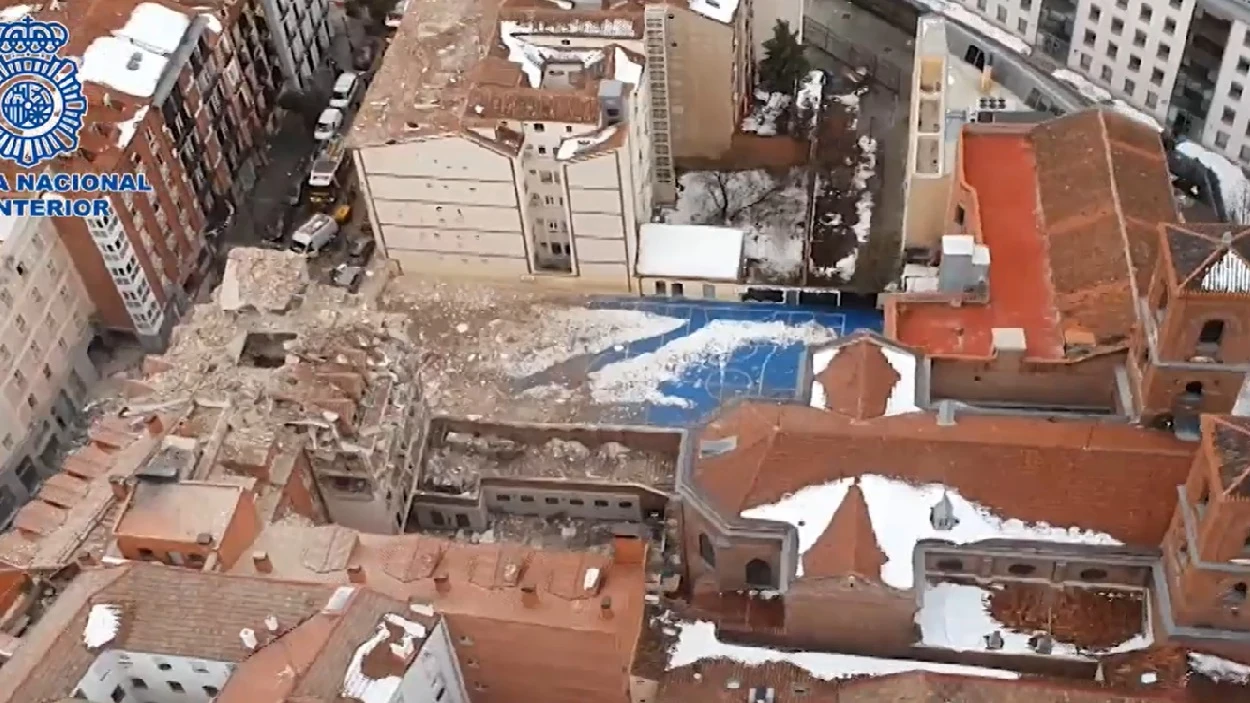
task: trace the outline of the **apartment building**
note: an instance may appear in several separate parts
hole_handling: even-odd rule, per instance
[[[149,348],[159,348],[209,272],[216,253],[213,236],[251,185],[261,157],[260,145],[276,124],[275,101],[283,80],[260,0],[226,6],[221,15],[136,0],[109,3],[108,21],[101,14],[54,4],[37,10],[38,18],[65,23],[71,39],[64,53],[82,57],[81,73],[89,114],[76,153],[59,157],[51,167],[62,172],[141,172],[154,187],[150,193],[112,195],[112,213],[98,218],[59,218],[55,223],[96,306],[96,321],[102,329],[133,335]]]
[[[260,0],[272,32],[270,36],[282,72],[293,87],[303,91],[312,90],[315,86],[315,74],[328,57],[332,35],[330,0],[310,0],[306,3],[295,0]]]
[[[539,277],[549,282],[631,290],[639,224],[649,221],[654,205],[674,200],[676,164],[682,158],[717,156],[728,149],[747,95],[751,49],[748,12],[696,2],[688,6],[584,3],[565,9],[492,4],[495,0],[421,0],[411,5],[353,126],[351,141],[370,219],[382,250],[406,270],[512,279]],[[700,66],[730,66],[726,80],[708,80]],[[433,17],[447,17],[444,29],[432,29]],[[491,26],[460,21],[464,16],[495,23]],[[438,71],[428,70],[437,55]]]
[[[1040,59],[1080,73],[1112,95],[1151,115],[1173,135],[1196,140],[1243,165],[1250,164],[1250,122],[1245,86],[1250,79],[1250,15],[1241,4],[1219,0],[964,0],[964,6],[1034,47]]]
[[[66,249],[48,218],[0,218],[0,367],[4,374],[0,396],[0,525],[7,524],[17,507],[26,501],[58,467],[60,449],[65,446],[65,433],[77,416],[96,373],[86,353],[93,334],[89,319],[95,309]]]

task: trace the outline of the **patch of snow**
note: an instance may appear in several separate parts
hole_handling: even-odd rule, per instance
[[[678,640],[670,654],[667,666],[669,670],[706,660],[722,658],[748,665],[760,665],[777,662],[786,662],[804,670],[818,679],[830,680],[861,676],[881,676],[916,671],[924,671],[945,674],[1012,680],[1020,678],[1020,674],[1010,671],[970,666],[868,657],[852,655],[805,652],[790,652],[761,647],[740,646],[721,642],[716,636],[714,624],[706,621],[676,623],[679,632]]]
[[[819,539],[826,531],[854,479],[846,478],[825,484],[806,487],[774,503],[756,506],[741,512],[740,516],[747,519],[764,520],[792,524],[798,533],[798,556],[796,577],[803,577],[803,556]]]
[[[678,329],[688,324],[687,320],[660,316],[647,312],[631,310],[570,308],[541,310],[541,327],[537,330],[525,330],[525,341],[529,348],[522,353],[509,354],[507,373],[514,378],[528,377],[574,358],[602,353],[610,349],[636,341],[660,336]],[[495,336],[499,346],[504,346],[507,330],[502,330]]]
[[[1059,69],[1051,73],[1053,77],[1070,85],[1082,96],[1094,103],[1109,106],[1117,112],[1157,131],[1161,131],[1161,126],[1155,118],[1119,99],[1114,99],[1109,91],[1095,84],[1083,75],[1069,69]]]
[[[650,223],[640,226],[637,272],[637,276],[703,280],[738,281],[742,264],[744,233],[739,229],[701,225],[681,225]]]
[[[754,109],[743,121],[741,125],[741,130],[746,133],[751,133],[763,136],[775,136],[777,132],[777,121],[791,102],[791,96],[778,92],[771,94]]]
[[[899,376],[887,400],[884,416],[894,416],[918,411],[916,383],[919,362],[916,357],[912,354],[885,346],[880,346],[881,351],[890,365]],[[826,369],[841,348],[833,348],[814,353],[812,357],[812,374],[814,378]],[[825,409],[827,397],[823,385],[813,379],[810,391],[811,406]]]
[[[1233,408],[1231,414],[1235,416],[1245,417],[1250,416],[1250,376],[1247,376],[1237,397]]]
[[[405,658],[414,654],[419,640],[423,640],[426,635],[425,627],[393,614],[386,614],[378,625],[375,634],[355,651],[345,673],[341,693],[344,698],[357,700],[363,703],[389,703],[395,699],[402,680],[402,675],[391,675],[381,679],[370,678],[363,670],[363,661],[375,649],[394,637],[390,625],[398,628],[400,642],[393,642],[389,646],[395,656]]]
[[[1218,657],[1210,654],[1191,652],[1188,656],[1190,667],[1195,671],[1217,681],[1238,684],[1250,684],[1250,666]]]
[[[499,26],[500,40],[509,51],[508,59],[519,65],[529,81],[530,87],[537,88],[541,86],[544,64],[552,62],[580,63],[584,66],[590,66],[602,60],[603,54],[601,50],[595,49],[576,50],[570,49],[561,49],[533,44],[525,40],[522,35],[536,31],[529,24],[512,21],[500,21]]]
[[[640,84],[644,67],[640,63],[635,63],[623,49],[616,47],[614,57],[614,78],[619,81],[635,85]]]
[[[577,19],[550,21],[544,20],[510,21],[511,33],[518,35],[569,35],[587,37],[607,37],[634,38],[636,31],[633,20],[626,18],[611,18],[598,20],[587,20]]]
[[[79,71],[79,80],[104,85],[134,97],[151,97],[168,63],[168,56],[176,50],[190,24],[190,19],[182,13],[154,3],[141,3],[134,9],[125,25],[111,35],[98,37],[84,51]]]
[[[964,498],[955,490],[939,484],[915,485],[880,476],[867,474],[860,477],[860,482],[878,544],[887,559],[881,574],[883,583],[901,589],[914,588],[913,557],[916,543],[923,539],[942,539],[959,545],[993,539],[1013,539],[1063,543],[1117,545],[1122,543],[1108,535],[1078,528],[1053,527],[1045,523],[1029,524],[1020,520],[996,516],[986,508]],[[950,501],[959,524],[949,530],[938,530],[930,523],[930,511],[941,499],[944,493]]]
[[[997,631],[1002,638],[1003,646],[997,653],[1012,655],[1028,655],[1035,652],[1029,645],[1029,639],[1040,632],[1016,632],[994,619],[989,610],[990,593],[978,586],[942,582],[927,586],[923,595],[923,603],[916,616],[916,623],[920,628],[922,645],[958,651],[987,651],[987,637]],[[1142,632],[1114,647],[1104,650],[1087,650],[1070,643],[1054,641],[1051,653],[1043,656],[1089,660],[1092,654],[1112,654],[1144,649],[1153,645],[1153,637],[1144,621]]]
[[[802,82],[795,101],[796,108],[800,114],[806,116],[809,129],[814,129],[818,124],[825,80],[825,72],[818,70],[812,70]]]
[[[217,16],[210,13],[202,13],[201,17],[205,18],[205,25],[207,29],[215,34],[219,34],[222,30],[222,25],[220,20]]]
[[[997,42],[1007,48],[1023,56],[1031,55],[1032,47],[1014,34],[993,24],[988,20],[969,10],[959,3],[952,0],[920,0],[921,4]]]
[[[687,371],[699,367],[722,365],[738,349],[753,343],[764,343],[783,346],[795,344],[821,344],[832,340],[836,335],[825,327],[812,323],[799,326],[790,326],[778,321],[715,320],[690,334],[676,339],[653,351],[611,364],[588,374],[592,399],[599,404],[646,404],[688,407],[691,401],[667,395],[660,389],[660,384],[679,381]]]
[[[83,643],[89,649],[94,649],[102,647],[113,641],[119,632],[122,612],[120,606],[109,604],[94,604],[89,611],[83,635]]]
[[[575,5],[571,0],[549,0],[553,5],[563,10],[570,11],[574,9]]]
[[[607,141],[616,133],[618,125],[611,125],[600,131],[587,136],[581,136],[564,139],[557,150],[556,155],[556,160],[568,160]]]
[[[1250,265],[1238,254],[1229,249],[1217,261],[1213,263],[1203,276],[1201,286],[1204,291],[1241,294],[1250,293]]]
[[[600,570],[597,568],[590,568],[585,571],[583,581],[583,590],[589,591],[592,590],[598,586],[601,574]]]
[[[730,24],[733,20],[739,5],[738,0],[692,0],[689,4],[689,10],[725,24]]]
[[[14,22],[21,19],[29,14],[33,8],[29,5],[14,5],[0,10],[0,22]]]
[[[122,122],[117,125],[119,131],[117,145],[124,149],[132,140],[139,124],[143,122],[150,109],[150,105],[144,105],[139,108],[131,119]]]
[[[1192,141],[1184,141],[1177,145],[1176,151],[1199,162],[1214,174],[1226,212],[1237,224],[1250,224],[1250,181],[1241,167],[1224,156]]]

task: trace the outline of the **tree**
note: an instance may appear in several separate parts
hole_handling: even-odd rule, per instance
[[[788,22],[784,20],[778,20],[774,26],[774,35],[763,43],[764,56],[759,65],[759,82],[761,87],[769,92],[793,93],[800,80],[809,72],[810,66],[804,55],[804,47],[799,43],[797,31],[792,31]]]

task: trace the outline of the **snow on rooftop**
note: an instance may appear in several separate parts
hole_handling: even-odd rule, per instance
[[[168,63],[168,56],[177,49],[190,24],[190,18],[178,11],[153,3],[140,3],[132,12],[126,24],[111,35],[98,37],[88,46],[83,55],[79,75],[82,81],[100,84],[135,97],[152,97]]]
[[[1192,141],[1184,141],[1176,146],[1176,151],[1199,162],[1214,174],[1226,212],[1231,220],[1239,224],[1250,224],[1250,181],[1241,167],[1222,155]]]
[[[959,545],[994,539],[1011,539],[1066,543],[1117,545],[1122,544],[1108,535],[1075,528],[1053,527],[1044,523],[1030,524],[997,516],[984,507],[965,499],[955,490],[939,484],[916,485],[872,474],[858,476],[858,483],[864,496],[876,540],[886,559],[881,574],[882,582],[894,588],[909,589],[914,588],[913,559],[916,543],[924,539],[942,539]],[[799,559],[824,533],[846,494],[849,484],[841,487],[846,478],[819,485],[806,487],[772,504],[752,507],[742,512],[742,517],[770,519],[789,523],[795,526],[800,536]],[[958,523],[951,530],[938,530],[930,522],[930,511],[946,494]]]
[[[825,653],[782,651],[769,648],[734,645],[717,640],[714,623],[703,621],[675,623],[680,635],[669,655],[668,666],[670,670],[706,660],[722,658],[748,665],[760,665],[777,662],[786,662],[805,670],[815,678],[829,680],[861,676],[879,676],[918,671],[1009,680],[1021,678],[1017,672],[970,666]]]
[[[629,84],[637,85],[641,82],[643,67],[641,64],[633,62],[627,53],[619,47],[615,49],[614,60],[614,79]]]
[[[500,40],[509,51],[508,60],[518,64],[528,80],[530,87],[537,88],[541,86],[543,75],[543,64],[551,62],[574,62],[589,66],[603,59],[603,52],[597,49],[583,50],[561,49],[533,44],[527,41],[521,36],[532,31],[533,27],[527,24],[513,21],[500,21],[499,26]]]
[[[1191,669],[1216,681],[1238,684],[1250,684],[1250,666],[1208,654],[1192,652],[1187,655]]]
[[[1011,630],[994,618],[989,611],[989,592],[978,586],[942,582],[925,587],[922,605],[916,616],[916,623],[921,628],[921,645],[960,651],[987,651],[987,637],[996,632],[1002,637],[1003,647],[996,653],[1012,655],[1034,654],[1028,642],[1035,633],[1024,633]],[[1128,640],[1107,650],[1098,650],[1098,654],[1112,654],[1148,648],[1154,644],[1148,623],[1143,622],[1141,632]],[[1054,641],[1051,653],[1046,656],[1087,660],[1092,652],[1069,643]]]
[[[597,132],[587,135],[568,138],[563,140],[556,152],[556,160],[568,160],[597,146],[609,140],[617,131],[619,125],[611,125]]]
[[[724,281],[737,282],[740,276],[744,243],[744,232],[736,228],[701,225],[682,225],[649,223],[641,226],[636,275],[650,277]]]
[[[386,614],[378,625],[375,634],[355,651],[345,674],[341,694],[345,698],[367,703],[389,703],[395,699],[402,680],[402,672],[379,679],[370,678],[363,670],[363,660],[376,649],[393,638],[390,626],[396,626],[400,633],[398,642],[389,642],[392,655],[406,660],[414,654],[419,641],[426,637],[425,627],[392,614]]]
[[[880,348],[887,361],[899,376],[888,398],[884,415],[891,416],[918,411],[916,381],[919,363],[915,355],[883,345]],[[825,370],[835,357],[844,348],[836,347],[816,352],[812,356],[812,375],[813,379]],[[827,408],[827,398],[824,387],[821,383],[813,380],[810,389],[810,406],[820,408]]]
[[[101,603],[92,606],[89,612],[83,635],[83,643],[89,649],[94,649],[102,647],[113,641],[117,635],[121,624],[121,608],[117,605]]]
[[[505,372],[513,378],[522,378],[534,375],[571,359],[600,354],[615,348],[623,349],[632,342],[664,335],[689,324],[688,320],[661,316],[638,310],[569,308],[552,308],[541,311],[542,326],[536,330],[529,329],[513,331],[506,328],[496,330],[497,337],[522,334],[534,343],[532,348],[507,356]]]
[[[149,111],[150,105],[144,105],[139,108],[131,119],[122,122],[117,125],[119,131],[118,136],[117,145],[121,148],[126,148],[133,138],[138,126],[142,123]]]
[[[1058,69],[1052,73],[1052,77],[1069,84],[1084,97],[1094,103],[1107,105],[1123,115],[1157,131],[1161,131],[1162,127],[1154,117],[1138,109],[1119,99],[1114,99],[1109,91],[1093,83],[1088,79],[1080,74],[1068,69]]]
[[[995,41],[1009,49],[1024,56],[1031,55],[1032,47],[1014,34],[993,24],[988,20],[969,10],[957,2],[950,0],[919,0],[921,4],[925,5],[935,12],[943,15]]]
[[[1213,292],[1242,294],[1250,293],[1250,267],[1244,259],[1236,253],[1230,250],[1224,253],[1204,274],[1200,285],[1204,291]]]
[[[0,9],[0,22],[14,22],[24,17],[30,13],[33,8],[29,5],[17,5]]]
[[[709,378],[726,372],[726,362],[739,349],[758,343],[771,346],[810,345],[826,343],[834,338],[834,332],[813,322],[794,327],[779,321],[722,320],[713,321],[688,335],[676,338],[655,350],[610,364],[590,373],[588,377],[592,400],[598,404],[646,404],[680,407],[690,407],[690,400],[669,395],[662,390],[661,385],[679,382],[689,371],[705,367]]]
[[[739,5],[739,0],[690,0],[689,9],[694,12],[714,20],[727,24],[732,22]]]
[[[824,72],[819,70],[813,70],[802,80],[796,99],[796,109],[812,112],[811,122],[814,126],[819,119],[819,109],[823,93],[825,78]]]
[[[820,485],[806,487],[775,503],[758,506],[742,511],[741,518],[780,522],[794,525],[798,534],[798,560],[796,577],[803,576],[803,555],[810,550],[827,529],[854,479],[847,478]]]
[[[200,15],[205,18],[206,24],[205,26],[213,33],[218,34],[222,31],[222,25],[220,19],[215,15],[207,13]]]
[[[583,583],[583,590],[590,591],[596,588],[599,584],[601,573],[600,569],[596,568],[589,568],[584,572]]]
[[[761,97],[757,94],[757,105],[752,111],[744,117],[740,127],[743,132],[756,134],[762,136],[777,136],[777,121],[791,103],[791,96],[780,92],[775,92]]]
[[[1066,543],[1117,545],[1122,543],[1108,535],[1076,528],[1053,527],[1044,523],[1031,525],[1016,519],[998,517],[984,507],[964,498],[955,490],[939,484],[916,486],[897,480],[875,475],[860,476],[860,487],[864,494],[878,544],[888,559],[882,570],[882,582],[897,588],[912,588],[914,583],[913,558],[916,543],[923,539],[943,539],[959,545],[991,539],[1014,539]],[[941,499],[944,493],[948,496],[958,523],[952,530],[938,530],[930,523],[930,511]]]

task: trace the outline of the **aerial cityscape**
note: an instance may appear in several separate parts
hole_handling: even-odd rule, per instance
[[[1250,5],[1221,0],[0,0],[0,703],[1250,703]]]

